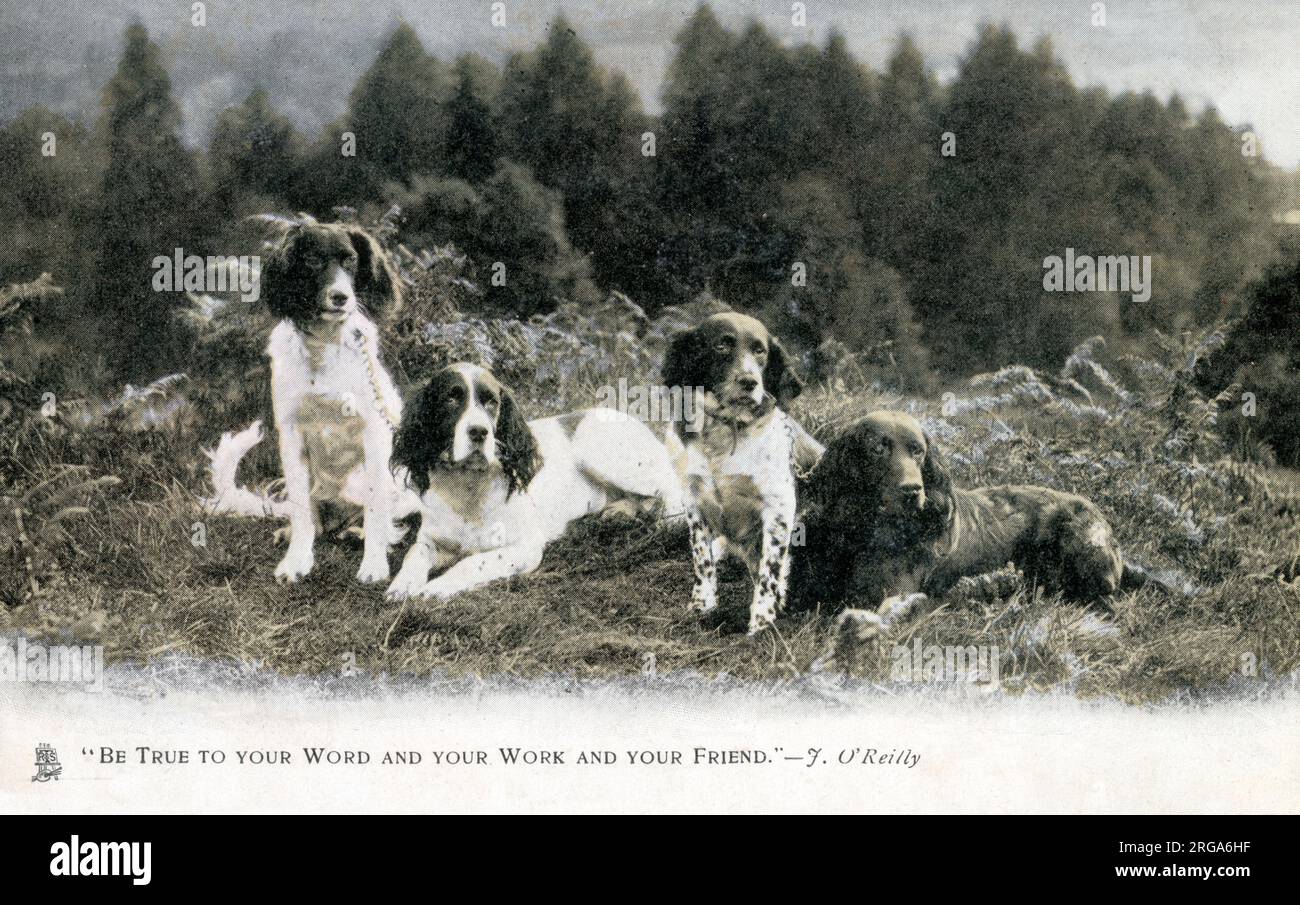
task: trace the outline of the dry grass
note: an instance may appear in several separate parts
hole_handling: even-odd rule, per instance
[[[1170,570],[1199,589],[1193,597],[1152,588],[1115,597],[1111,612],[1087,610],[1022,588],[991,597],[950,594],[935,611],[896,627],[885,643],[832,651],[833,613],[792,614],[755,639],[742,634],[751,587],[740,569],[724,569],[720,613],[704,620],[686,611],[692,577],[684,532],[642,522],[587,518],[552,546],[536,573],[455,598],[414,619],[352,579],[361,553],[353,540],[321,540],[314,574],[293,588],[274,584],[274,523],[200,517],[195,500],[205,490],[199,445],[240,424],[212,403],[217,383],[203,384],[171,425],[140,431],[119,408],[84,427],[65,417],[5,423],[0,432],[0,519],[68,463],[81,483],[46,502],[29,501],[28,543],[0,541],[0,572],[16,579],[1,584],[0,634],[103,643],[110,661],[152,662],[171,654],[227,666],[233,682],[268,676],[372,676],[591,677],[694,674],[780,682],[818,672],[888,686],[893,643],[998,646],[1003,688],[1010,692],[1053,689],[1138,702],[1254,694],[1294,675],[1300,663],[1300,589],[1296,580],[1300,486],[1294,474],[1233,462],[1215,432],[1216,413],[1233,398],[1201,399],[1189,378],[1198,358],[1218,342],[1210,335],[1167,340],[1146,359],[1107,359],[1097,343],[1082,345],[1060,375],[1047,377],[1010,367],[940,399],[906,400],[883,392],[846,362],[834,387],[811,388],[794,411],[823,440],[874,407],[894,406],[921,417],[966,486],[1004,482],[1040,483],[1090,496],[1108,514],[1127,553],[1147,566]],[[455,307],[435,292],[422,304],[418,291],[406,334],[389,342],[403,374],[446,358],[494,356],[534,416],[594,404],[595,389],[620,377],[650,382],[671,327],[698,314],[676,310],[647,323],[622,299],[591,313],[563,310],[542,323],[456,320]],[[422,315],[442,325],[432,337],[414,334]]]
[[[283,675],[339,675],[351,666],[369,675],[573,676],[583,678],[683,671],[753,680],[787,680],[817,668],[887,684],[892,644],[997,645],[1004,689],[1059,689],[1138,702],[1221,693],[1295,671],[1300,658],[1298,591],[1268,571],[1295,554],[1297,538],[1295,510],[1280,485],[1229,512],[1226,493],[1192,510],[1196,525],[1215,523],[1213,535],[1192,545],[1177,515],[1153,531],[1160,510],[1125,488],[1131,479],[1085,469],[1054,474],[1055,484],[1092,495],[1108,511],[1127,550],[1147,564],[1178,567],[1204,589],[1192,599],[1151,588],[1113,600],[1113,613],[1094,612],[1022,589],[992,600],[946,599],[938,609],[897,629],[887,642],[826,659],[834,633],[830,613],[783,617],[776,630],[751,639],[742,634],[750,586],[741,569],[724,570],[722,605],[716,617],[702,619],[685,611],[692,576],[683,532],[645,522],[588,518],[552,547],[536,573],[458,597],[414,619],[383,600],[381,589],[363,588],[351,580],[360,554],[356,541],[334,539],[321,543],[315,572],[306,581],[286,589],[270,579],[280,552],[272,541],[275,524],[222,518],[205,521],[205,545],[191,543],[198,519],[193,484],[158,479],[151,488],[122,483],[63,524],[71,553],[34,599],[0,614],[0,630],[105,643],[110,660],[148,661],[172,652],[230,664],[236,673],[268,669]],[[948,419],[966,436],[951,447],[968,451],[1007,429],[1020,439],[1003,439],[999,455],[958,467],[965,481],[1036,479],[1070,448],[1044,427],[1004,413],[1000,426],[976,416]],[[847,407],[837,393],[814,392],[804,401],[802,415],[824,435],[880,401],[869,393]],[[1256,677],[1242,673],[1247,662],[1258,663]]]

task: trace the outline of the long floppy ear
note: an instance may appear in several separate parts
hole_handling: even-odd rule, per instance
[[[806,507],[810,518],[817,518],[840,534],[862,536],[875,518],[880,502],[880,486],[878,476],[871,474],[859,431],[852,428],[831,442],[803,488],[802,508]]]
[[[872,477],[862,454],[862,438],[851,428],[832,441],[807,480],[799,486],[799,521],[805,529],[803,546],[793,564],[794,574],[790,586],[794,601],[801,607],[818,603],[837,608],[845,605],[855,571],[865,555],[869,555],[879,504],[879,482]]]
[[[276,248],[263,258],[259,274],[258,297],[264,301],[271,314],[278,318],[287,318],[301,324],[314,316],[316,312],[316,302],[313,296],[314,286],[300,253],[297,243],[302,231],[294,226],[288,230]]]
[[[436,465],[443,451],[450,448],[455,421],[440,416],[435,384],[431,379],[405,408],[400,425],[395,433],[389,468],[395,473],[400,467],[407,470],[409,482],[423,495],[430,487],[429,473]]]
[[[770,337],[768,361],[764,374],[764,387],[777,401],[778,405],[784,407],[802,392],[804,382],[792,368],[789,354],[775,337]]]
[[[542,466],[543,462],[535,439],[512,394],[502,387],[501,402],[495,433],[500,460],[508,482],[507,498],[513,492],[526,489]]]
[[[390,256],[369,232],[355,227],[349,227],[346,232],[358,256],[356,287],[357,295],[370,312],[378,316],[397,308],[401,300],[401,280]]]
[[[928,531],[941,533],[947,530],[955,517],[956,508],[953,498],[953,486],[950,472],[931,436],[925,433],[926,453],[921,469],[926,499],[926,503],[922,517],[926,523]]]
[[[700,331],[698,327],[679,332],[673,337],[665,354],[661,372],[662,384],[668,387],[693,387],[700,383],[701,352],[700,347]]]

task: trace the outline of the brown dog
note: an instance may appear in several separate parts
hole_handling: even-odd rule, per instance
[[[791,589],[801,603],[875,608],[888,599],[916,593],[941,594],[962,577],[993,571],[1013,562],[1032,580],[1075,599],[1096,600],[1142,579],[1126,567],[1106,518],[1092,502],[1076,495],[1033,485],[1004,485],[971,490],[956,489],[935,448],[916,420],[902,413],[880,411],[868,415],[832,443],[811,478],[802,502],[807,544],[796,553]]]

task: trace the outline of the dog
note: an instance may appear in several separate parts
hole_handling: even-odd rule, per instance
[[[788,353],[759,320],[736,312],[717,313],[674,337],[666,354],[661,376],[666,385],[694,393],[696,409],[705,413],[699,430],[685,430],[673,423],[671,430],[678,443],[677,465],[686,491],[694,577],[690,608],[705,613],[717,605],[717,562],[728,551],[744,562],[755,585],[747,628],[751,635],[770,625],[784,606],[790,567],[790,547],[796,512],[796,473],[815,464],[824,448],[782,409],[802,392],[803,382],[790,366]]]
[[[683,511],[682,491],[666,447],[641,421],[611,409],[592,409],[526,422],[511,392],[484,368],[460,362],[437,372],[411,401],[395,436],[392,467],[404,470],[420,497],[422,522],[418,533],[386,595],[391,601],[418,598],[444,600],[496,580],[529,573],[540,565],[546,544],[560,537],[574,519],[616,507],[641,511],[657,508],[670,517]]]
[[[237,485],[235,474],[240,460],[263,438],[261,421],[236,434],[226,434],[209,458],[215,495],[204,502],[208,511],[247,516],[273,516],[289,520],[289,548],[273,573],[278,582],[292,583],[309,574],[314,565],[314,541],[320,529],[318,503],[341,500],[363,508],[364,551],[356,578],[365,584],[389,580],[388,549],[402,535],[394,520],[418,508],[418,503],[390,470],[393,435],[402,414],[402,400],[392,378],[381,362],[377,319],[401,304],[401,278],[392,260],[373,236],[359,227],[306,220],[294,221],[260,271],[260,294],[279,321],[270,334],[266,352],[270,359],[272,403],[284,480],[284,499],[272,499]]]
[[[941,594],[963,577],[988,573],[1014,562],[1030,580],[1073,599],[1095,602],[1144,582],[1139,570],[1125,563],[1106,518],[1094,503],[1078,495],[1034,485],[1002,485],[970,490],[956,488],[932,440],[913,417],[897,412],[877,411],[865,417],[832,442],[804,488],[801,510],[807,540],[796,557],[793,574],[798,606],[825,605],[875,609],[893,616],[895,608],[915,606],[921,595]]]

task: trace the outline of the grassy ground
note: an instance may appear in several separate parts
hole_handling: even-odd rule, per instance
[[[888,684],[893,644],[997,645],[1005,690],[1061,688],[1135,702],[1230,692],[1291,672],[1300,664],[1300,595],[1293,580],[1295,551],[1300,548],[1294,476],[1246,468],[1239,477],[1174,459],[1140,461],[1152,441],[1134,427],[1128,436],[1106,437],[1120,416],[1082,415],[1067,402],[1045,402],[1017,389],[1010,399],[927,419],[965,485],[1027,479],[1088,494],[1108,513],[1127,552],[1147,565],[1174,569],[1199,589],[1192,598],[1151,588],[1115,597],[1111,611],[1091,611],[1020,588],[979,600],[951,594],[936,611],[898,627],[883,644],[837,645],[832,613],[783,617],[776,629],[751,639],[742,634],[751,587],[740,569],[723,570],[723,607],[708,619],[687,612],[691,578],[685,532],[645,522],[589,518],[551,547],[536,573],[459,597],[416,619],[352,580],[360,555],[357,541],[322,541],[314,573],[301,584],[282,588],[270,578],[281,551],[273,542],[274,523],[199,516],[194,500],[201,487],[198,455],[161,444],[123,482],[95,490],[88,506],[58,521],[58,549],[43,563],[37,595],[0,611],[0,633],[105,643],[109,661],[148,661],[172,652],[290,675],[329,675],[353,667],[365,673],[600,677],[683,670],[748,679],[786,680],[819,669]],[[822,388],[805,394],[796,411],[823,439],[864,411],[886,403],[924,413],[917,403]]]
[[[889,688],[894,644],[997,646],[1004,690],[1053,689],[1139,702],[1256,693],[1300,669],[1300,483],[1293,474],[1240,462],[1245,446],[1218,437],[1218,412],[1240,403],[1240,387],[1208,400],[1194,386],[1196,364],[1222,341],[1221,333],[1160,339],[1140,356],[1112,356],[1098,340],[1083,344],[1054,376],[1012,366],[924,399],[886,395],[851,355],[797,401],[793,413],[823,441],[874,407],[896,407],[920,417],[964,487],[1009,482],[1042,484],[1087,495],[1107,513],[1128,556],[1194,591],[1190,595],[1151,588],[1114,597],[1110,608],[1091,611],[1012,585],[990,593],[952,593],[927,615],[895,627],[883,643],[845,644],[830,613],[792,614],[755,639],[743,635],[750,585],[739,569],[724,570],[720,612],[703,619],[686,611],[692,578],[685,532],[645,523],[587,518],[551,547],[537,572],[443,603],[416,620],[352,580],[361,556],[355,540],[321,540],[310,579],[287,589],[273,583],[275,523],[201,516],[196,499],[207,490],[200,446],[244,425],[266,405],[265,323],[234,316],[200,323],[192,377],[167,380],[119,400],[78,407],[60,398],[56,412],[39,414],[12,403],[0,431],[0,635],[103,643],[109,661],[147,663],[166,656],[229,664],[232,674],[440,676],[611,676],[694,673],[751,680],[850,675]],[[468,316],[477,300],[456,256],[445,253],[419,272],[400,319],[386,332],[387,360],[406,385],[449,359],[485,363],[514,388],[531,417],[593,405],[601,385],[654,383],[667,338],[715,307],[666,309],[652,320],[621,295],[581,310],[569,305],[529,322]],[[252,457],[249,483],[279,472],[271,442]]]

